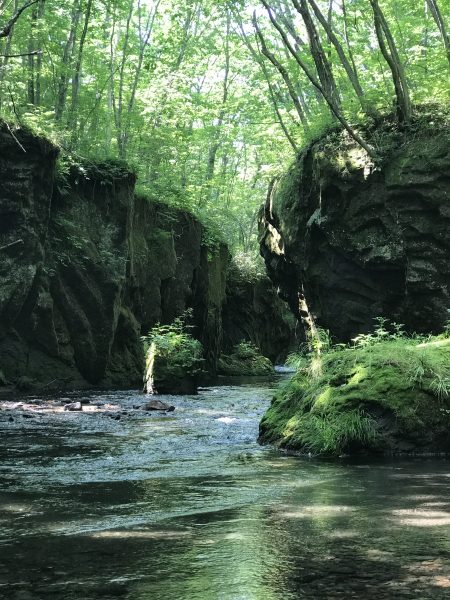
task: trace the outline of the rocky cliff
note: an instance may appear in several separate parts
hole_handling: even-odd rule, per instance
[[[58,149],[46,140],[21,129],[15,132],[19,145],[6,126],[0,125],[0,371],[3,380],[25,386],[34,383],[40,389],[65,386],[71,388],[98,385],[104,387],[140,386],[143,373],[143,353],[140,337],[158,322],[169,323],[188,308],[192,309],[195,335],[203,344],[208,371],[215,373],[224,335],[223,316],[230,256],[226,245],[204,243],[204,226],[191,214],[135,194],[135,175],[124,165],[116,162],[91,163],[56,169]],[[249,297],[235,309],[252,313],[252,292],[249,288]],[[239,333],[240,339],[254,339],[251,327]],[[265,306],[269,313],[272,309],[268,299]]]
[[[62,176],[55,177],[57,150],[47,141],[21,130],[16,133],[24,149],[23,151],[4,126],[0,133],[0,364],[7,381],[17,381],[24,377],[48,385],[67,383],[70,387],[98,384],[106,386],[139,385],[142,379],[143,360],[140,336],[158,321],[169,322],[188,307],[192,307],[198,336],[204,344],[209,368],[214,372],[221,341],[221,307],[224,299],[228,252],[224,245],[211,250],[202,243],[202,225],[191,214],[149,201],[134,194],[135,175],[119,164],[88,164],[71,168]]]
[[[329,329],[337,339],[346,340],[373,327],[373,317],[383,316],[406,326],[409,331],[440,332],[447,318],[450,305],[450,149],[450,127],[445,119],[423,117],[407,130],[397,131],[387,123],[370,133],[370,141],[379,150],[380,160],[374,165],[361,149],[340,132],[324,136],[304,150],[290,170],[275,186],[261,214],[261,251],[272,279],[276,283],[295,314],[298,310],[297,292],[303,287],[309,307],[322,327]]]
[[[251,275],[243,273],[235,265],[231,265],[228,272],[225,301],[223,308],[223,351],[229,353],[241,340],[248,340],[261,351],[262,355],[268,358],[274,363],[282,363],[288,354],[290,347],[294,345],[295,321],[285,302],[280,299],[275,288],[267,275]]]

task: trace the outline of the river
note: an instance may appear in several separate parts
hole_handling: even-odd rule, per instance
[[[35,412],[3,409],[0,413],[0,596],[4,600],[87,600],[120,598],[134,600],[284,600],[336,598],[404,598],[437,599],[450,598],[450,462],[436,459],[331,461],[285,455],[256,443],[259,419],[269,403],[276,380],[203,388],[198,396],[169,398],[177,410],[166,414],[147,413],[133,408],[142,404],[144,398],[135,391],[89,394],[90,406],[103,405],[108,412],[46,413],[37,404]]]

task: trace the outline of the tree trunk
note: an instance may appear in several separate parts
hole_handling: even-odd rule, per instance
[[[81,0],[74,0],[71,16],[71,24],[67,41],[64,47],[63,55],[61,65],[61,71],[55,107],[55,120],[60,122],[65,108],[68,86],[70,66],[72,62],[77,30],[82,13],[80,4]]]
[[[85,9],[85,16],[83,28],[80,39],[77,56],[72,78],[72,93],[70,113],[68,121],[68,125],[72,132],[72,143],[74,143],[77,135],[77,129],[76,125],[78,105],[78,97],[80,85],[84,45],[86,40],[92,8],[93,0],[88,0]]]
[[[426,0],[435,21],[438,27],[442,37],[446,53],[447,59],[450,66],[450,42],[448,33],[445,22],[443,18],[437,3],[437,0]]]
[[[201,206],[206,204],[211,197],[212,187],[212,180],[214,176],[215,167],[217,154],[221,144],[220,139],[222,133],[221,131],[224,121],[229,91],[230,59],[230,48],[229,43],[231,23],[231,13],[227,10],[227,15],[225,45],[224,49],[225,59],[224,73],[222,85],[222,96],[221,107],[208,153],[207,166],[206,170],[204,192],[202,195]]]
[[[362,88],[360,84],[356,69],[350,63],[339,40],[333,31],[331,24],[330,18],[327,20],[321,12],[315,0],[308,0],[316,16],[326,33],[329,40],[336,50],[342,65],[344,68],[364,112],[369,113],[371,112],[367,105]]]
[[[403,65],[401,61],[393,38],[386,20],[377,0],[370,0],[373,11],[375,28],[377,37],[381,52],[390,68],[396,93],[397,115],[399,122],[406,124],[411,120],[412,113],[412,109],[406,77],[404,71]],[[387,43],[388,47],[386,46],[385,39]]]
[[[289,76],[287,69],[280,63],[272,52],[268,48],[261,30],[259,28],[255,13],[253,15],[253,24],[261,45],[261,51],[264,56],[266,56],[273,65],[279,72],[286,84],[288,91],[301,122],[305,128],[308,128],[307,120],[292,82]]]
[[[13,34],[13,28],[11,28],[7,37],[6,38],[5,50],[4,53],[5,55],[1,64],[0,65],[0,108],[2,107],[3,101],[3,92],[4,88],[3,83],[7,66],[9,61],[8,57],[11,51],[12,42]],[[15,15],[17,13],[19,0],[14,0],[14,6],[13,10]]]
[[[267,10],[270,20],[279,33],[284,43],[298,64],[314,87],[319,91],[327,103],[331,111],[349,134],[367,153],[371,157],[375,159],[377,156],[375,152],[353,128],[347,121],[327,91],[325,90],[312,72],[292,46],[286,34],[277,22],[266,0],[260,0]]]
[[[314,61],[319,79],[323,88],[334,105],[339,109],[340,107],[340,98],[334,78],[331,65],[322,46],[319,34],[309,11],[307,0],[292,0],[293,5],[302,17],[306,29],[308,34],[310,50]]]

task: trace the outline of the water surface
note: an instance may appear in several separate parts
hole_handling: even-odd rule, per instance
[[[5,410],[0,413],[0,596],[8,600],[123,598],[133,600],[291,600],[305,598],[404,598],[437,599],[450,597],[450,465],[446,460],[348,461],[328,462],[284,455],[256,444],[258,422],[272,395],[273,382],[206,388],[199,396],[170,398],[177,410],[164,416],[132,409],[144,401],[135,391],[91,396],[90,401],[117,405],[126,413],[92,414],[63,413],[27,418]]]

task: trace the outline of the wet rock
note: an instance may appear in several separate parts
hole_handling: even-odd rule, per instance
[[[121,419],[121,415],[117,412],[107,411],[106,410],[103,414],[108,417],[114,420],[119,420]]]
[[[151,401],[145,404],[142,408],[147,411],[163,411],[170,412],[175,410],[175,406],[167,404],[158,400],[151,400]]]
[[[66,404],[64,408],[64,411],[82,411],[82,406],[81,402],[74,402],[72,403]]]
[[[24,405],[23,404],[22,402],[18,402],[18,403],[11,404],[9,408],[13,410],[22,409]]]

